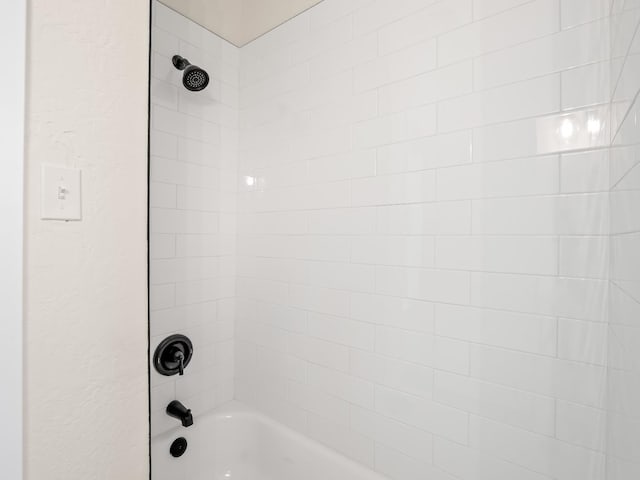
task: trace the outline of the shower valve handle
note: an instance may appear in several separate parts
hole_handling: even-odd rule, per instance
[[[161,341],[155,350],[153,360],[153,365],[160,375],[171,376],[178,374],[183,375],[193,356],[193,347],[191,341],[185,336],[180,334],[176,334],[168,337]]]
[[[179,350],[174,354],[174,358],[176,362],[178,362],[179,375],[181,376],[184,375],[184,353],[180,350]]]

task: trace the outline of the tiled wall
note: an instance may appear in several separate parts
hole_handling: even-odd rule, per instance
[[[236,341],[235,397],[394,479],[601,480],[604,474],[609,201],[609,0],[327,0],[241,50]],[[616,20],[626,22],[631,13],[623,12]]]
[[[186,375],[177,379],[152,375],[152,433],[157,435],[176,424],[162,412],[169,401],[177,397],[199,414],[235,397],[392,478],[564,480],[626,480],[640,476],[638,329],[638,180],[638,106],[640,2],[633,0],[328,0],[240,50],[156,3],[153,31],[151,205],[151,348],[174,331],[190,335],[198,352]],[[202,93],[187,93],[169,60],[177,52],[209,70],[213,83]]]
[[[636,96],[640,90],[640,36],[637,32],[640,21],[640,1],[612,1],[613,11],[624,13],[613,18],[611,35],[612,41],[612,75],[613,135],[609,181],[611,188],[611,269],[608,360],[608,391],[607,480],[625,480],[640,477],[640,238],[640,128],[640,108]]]
[[[154,2],[152,50],[152,98],[150,208],[151,355],[161,339],[172,333],[184,333],[192,339],[196,355],[183,377],[163,377],[152,370],[151,384],[152,434],[156,435],[178,424],[164,413],[167,404],[177,397],[197,415],[233,398],[233,336],[235,281],[235,209],[238,138],[238,80],[239,56],[237,48],[158,3]],[[171,57],[179,53],[208,71],[211,81],[206,90],[196,93],[187,91],[181,84],[182,74],[172,66]]]

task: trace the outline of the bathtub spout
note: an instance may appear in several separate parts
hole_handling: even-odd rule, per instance
[[[174,400],[167,405],[166,413],[170,416],[179,419],[184,427],[188,427],[193,425],[193,417],[190,409],[187,409],[180,401]]]

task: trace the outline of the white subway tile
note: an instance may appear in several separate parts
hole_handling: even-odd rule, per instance
[[[543,77],[508,85],[441,102],[438,106],[438,132],[446,132],[481,126],[489,124],[552,113],[560,110],[560,75],[550,75]]]
[[[431,397],[433,382],[433,369],[426,367],[381,356],[373,353],[352,349],[350,353],[350,373],[373,383],[427,398]]]
[[[609,252],[610,248],[609,239],[605,236],[590,237],[584,236],[577,237],[561,237],[559,245],[559,271],[560,275],[572,277],[591,278],[598,278],[603,279],[608,277],[610,256]]]
[[[308,369],[308,383],[319,388],[328,393],[336,396],[354,404],[366,408],[373,408],[374,404],[374,388],[373,384],[365,380],[348,375],[335,370],[315,365],[310,365]]]
[[[555,358],[522,353],[500,349],[471,345],[471,376],[486,381],[538,394],[574,402],[584,405],[598,407],[604,404],[604,395],[605,369],[602,367],[578,363]]]
[[[418,480],[426,478],[437,480],[455,480],[434,467],[430,463],[426,462],[424,457],[418,460],[413,457],[410,457],[394,449],[376,443],[375,456],[375,469],[387,478],[413,480]]]
[[[289,293],[286,284],[279,282],[239,277],[237,279],[237,288],[239,293],[242,297],[254,300],[283,304],[287,303],[287,297]]]
[[[469,273],[443,270],[378,266],[376,270],[376,292],[387,295],[412,298],[421,300],[465,304],[469,302]]]
[[[487,454],[479,450],[440,438],[436,438],[434,446],[434,461],[435,465],[463,480],[509,480],[513,479],[524,480],[548,480],[549,477]]]
[[[164,414],[166,414],[167,405],[172,401],[176,399],[175,384],[174,382],[167,382],[151,388],[150,393],[150,411],[153,413],[160,411]]]
[[[163,132],[194,140],[212,144],[219,144],[220,138],[220,127],[217,125],[192,116],[176,112],[160,106],[154,106],[152,115],[153,123],[153,128]]]
[[[311,32],[323,26],[334,21],[372,3],[372,0],[343,0],[341,1],[330,1],[322,2],[315,6],[310,12],[310,24]]]
[[[454,200],[476,198],[511,196],[540,195],[559,193],[559,162],[557,156],[549,156],[475,164],[456,167],[439,169],[437,173],[438,200]]]
[[[390,419],[372,411],[353,406],[351,410],[350,422],[351,428],[370,438],[374,439],[378,443],[392,447],[403,453],[416,459],[427,460],[431,464],[431,453],[433,446],[433,436],[426,432]]]
[[[234,283],[232,279],[218,278],[207,278],[209,279],[191,281],[183,283],[176,284],[176,305],[186,305],[216,300],[235,295]]]
[[[462,131],[450,134],[433,136],[386,146],[378,147],[376,168],[378,175],[424,170],[439,167],[467,164],[471,162],[472,146],[472,136],[470,131]]]
[[[434,337],[430,334],[420,333],[415,331],[379,326],[376,327],[375,344],[375,351],[380,354],[385,356],[423,365],[430,366],[434,366]]]
[[[307,432],[311,438],[330,447],[348,457],[358,462],[371,467],[374,465],[374,442],[370,439],[348,429],[349,428],[327,420],[313,414],[309,414]]]
[[[166,234],[151,234],[149,242],[150,255],[150,259],[169,258],[176,256],[176,240],[174,235]]]
[[[602,410],[566,402],[562,401],[558,401],[556,407],[557,411],[556,416],[556,437],[571,444],[602,452],[604,451],[606,439],[606,412]]]
[[[434,367],[438,369],[463,375],[468,375],[470,359],[469,350],[469,343],[463,342],[441,337],[435,337],[434,342]]]
[[[319,80],[343,71],[349,70],[355,66],[372,61],[377,57],[378,51],[377,47],[378,43],[376,34],[370,34],[365,36],[356,38],[349,42],[340,44],[338,47],[321,54],[311,59],[309,64],[310,72],[310,78],[314,81]]]
[[[606,282],[601,280],[581,279],[562,277],[504,274],[471,273],[471,304],[476,306],[551,316],[557,315],[572,318],[596,321],[603,321],[606,313]]]
[[[446,2],[438,2],[387,26],[379,30],[379,46],[381,54],[386,54],[414,44],[423,40],[435,37],[471,22],[472,12],[472,0],[451,0]]]
[[[350,320],[346,318],[334,317],[312,313],[309,317],[308,322],[308,333],[313,336],[328,341],[356,348],[373,351],[374,347],[375,330],[374,326],[367,323]]]
[[[607,103],[610,95],[610,62],[600,62],[562,72],[562,108],[566,110]]]
[[[593,451],[571,445],[546,436],[528,432],[477,417],[472,416],[470,426],[470,444],[488,453],[554,478],[572,479],[587,478],[597,478],[604,473],[604,456]]]
[[[376,387],[375,392],[376,404],[376,411],[382,414],[431,433],[462,443],[467,443],[468,433],[468,414],[459,410],[433,402],[429,400],[382,387]]]
[[[472,89],[472,63],[470,61],[460,63],[410,78],[410,79],[386,85],[379,89],[379,109],[381,114],[400,112],[407,109],[471,93]]]
[[[217,311],[218,307],[218,303],[214,301],[200,304],[176,307],[168,309],[158,310],[150,314],[152,335],[161,335],[166,333],[185,330],[201,324],[208,324],[213,325],[218,319]]]
[[[151,179],[158,182],[172,183],[181,185],[185,185],[204,188],[209,187],[209,188],[216,187],[219,181],[219,173],[217,169],[166,159],[152,157],[151,174]]]
[[[434,305],[423,301],[377,295],[354,293],[351,296],[351,304],[350,313],[352,318],[366,322],[420,332],[433,332],[434,316]]]
[[[218,228],[218,216],[216,213],[204,212],[195,212],[153,208],[152,207],[150,217],[150,227],[152,232],[157,233],[182,233],[213,234],[217,232]]]
[[[357,11],[354,16],[355,35],[361,35],[369,31],[377,30],[384,25],[409,15],[429,5],[437,2],[437,0],[400,0],[392,4],[385,0],[375,0]]]
[[[153,51],[166,57],[170,58],[178,52],[179,46],[179,38],[173,34],[174,30],[165,30],[154,25],[152,28],[152,39],[151,39]],[[154,20],[157,14],[154,10]]]
[[[176,208],[176,185],[166,183],[150,182],[149,188],[150,192],[149,205],[150,207],[167,208]]]
[[[556,352],[556,331],[557,327],[555,318],[478,308],[439,304],[436,307],[436,334],[443,336],[470,342],[501,347],[546,355],[554,356]]]
[[[300,407],[314,414],[339,424],[345,425],[349,423],[350,413],[350,404],[345,401],[333,396],[327,394],[316,388],[308,386],[298,382],[290,381],[287,386],[287,396],[289,400]]]
[[[370,148],[415,139],[432,135],[436,133],[437,115],[436,108],[433,104],[422,107],[376,118],[371,120],[355,124],[353,128],[353,148]]]
[[[367,63],[355,66],[353,74],[353,78],[355,92],[361,92],[412,77],[435,69],[437,65],[437,49],[435,40],[428,40],[388,55],[381,56]]]
[[[150,153],[152,156],[176,159],[178,154],[178,138],[174,135],[154,130],[150,137]]]
[[[178,138],[178,159],[183,162],[198,164],[210,167],[216,167],[221,165],[221,150],[219,146],[210,144],[203,142],[186,138]]]
[[[480,56],[474,59],[474,89],[481,90],[507,84],[562,71],[574,67],[605,60],[609,58],[609,31],[607,22],[600,21],[591,23],[523,43],[519,43],[513,46]]]
[[[430,171],[382,176],[352,180],[352,206],[366,206],[392,204],[417,203],[432,201],[436,199],[436,174]]]
[[[154,21],[156,26],[166,31],[171,32],[176,36],[182,39],[186,40],[195,45],[201,46],[207,41],[212,43],[211,48],[217,43],[214,36],[198,25],[190,20],[186,17],[163,5],[158,4],[154,11]]]
[[[558,325],[558,356],[564,359],[605,366],[607,363],[607,351],[608,327],[606,323],[589,322],[576,320],[560,319]]]
[[[434,255],[435,245],[433,237],[397,236],[381,236],[371,237],[367,236],[353,239],[351,261],[355,263],[360,263],[384,265],[413,266],[430,267],[434,266]]]
[[[228,255],[232,253],[233,247],[227,246],[229,239],[225,240],[223,236],[219,235],[207,235],[196,234],[192,235],[176,235],[176,257],[211,257],[215,256]]]
[[[289,286],[289,305],[303,309],[332,315],[347,316],[349,311],[349,293],[338,290],[310,286],[296,285]]]
[[[607,194],[593,194],[552,197],[551,196],[539,197],[478,200],[473,200],[473,234],[504,235],[597,235],[606,233],[609,219],[608,202]]]
[[[220,192],[212,189],[184,186],[180,185],[177,189],[177,208],[179,209],[199,211],[218,211],[221,209]],[[211,186],[215,186],[215,184],[208,184]]]
[[[353,19],[351,15],[347,15],[325,25],[321,28],[317,28],[312,35],[305,36],[301,41],[294,44],[291,48],[291,61],[295,64],[301,63],[327,51],[336,46],[340,46],[350,41],[353,36]]]
[[[456,202],[443,202],[421,205],[401,205],[380,207],[378,211],[378,232],[384,234],[428,235],[439,234],[459,235],[471,233],[471,202],[464,201]]]
[[[560,183],[562,193],[583,193],[604,191],[608,190],[610,184],[609,175],[610,166],[609,153],[608,149],[575,153],[571,154],[563,154],[561,158],[561,176]]]
[[[179,258],[175,259],[162,259],[152,260],[150,264],[150,280],[151,284],[162,284],[183,282],[215,277],[220,274],[220,264],[218,258]]]
[[[473,0],[474,18],[476,20],[494,15],[528,2],[528,0]]]
[[[178,87],[153,77],[151,79],[151,104],[174,110],[178,110]]]
[[[157,285],[150,287],[149,291],[150,299],[150,310],[153,311],[172,307],[175,303],[175,286],[171,283],[166,285]]]
[[[307,161],[307,174],[310,181],[315,182],[331,182],[353,178],[366,177],[370,177],[376,175],[376,154],[375,150],[366,150],[347,154],[333,155],[329,157],[315,158]]]
[[[445,64],[497,50],[529,40],[551,34],[558,31],[560,22],[558,0],[535,0],[492,17],[487,18],[458,29],[439,38],[438,47],[438,56],[440,64]]]
[[[436,371],[434,387],[434,400],[446,405],[477,415],[527,430],[545,435],[551,436],[555,435],[555,401],[551,398],[542,396],[477,380],[465,376]]]
[[[235,333],[237,338],[240,340],[254,343],[256,346],[268,348],[275,350],[284,351],[289,343],[292,335],[290,333],[266,324],[250,319],[243,319],[236,322],[236,328]],[[256,356],[258,351],[256,347]]]
[[[562,28],[564,29],[585,23],[608,16],[610,12],[608,2],[604,2],[600,0],[561,0],[561,10]]]
[[[567,151],[603,147],[608,145],[608,139],[609,108],[594,107],[565,114],[557,114],[535,118],[521,120],[477,128],[474,132],[474,161],[485,161],[541,155]]]
[[[443,237],[437,238],[436,251],[436,266],[440,268],[490,272],[513,273],[525,273],[545,275],[553,275],[557,273],[558,255],[558,242],[556,238],[550,237],[521,237],[505,236],[497,237],[493,236],[473,237],[464,236],[450,237]]]
[[[308,222],[308,229],[310,234],[341,234],[347,235],[370,234],[376,232],[376,212],[375,208],[348,208],[344,209],[337,209],[314,211],[305,213],[304,217]]]

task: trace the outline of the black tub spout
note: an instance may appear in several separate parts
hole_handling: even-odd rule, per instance
[[[167,405],[166,413],[170,416],[179,419],[184,427],[188,427],[193,425],[193,417],[190,409],[187,409],[180,401],[174,400]]]

